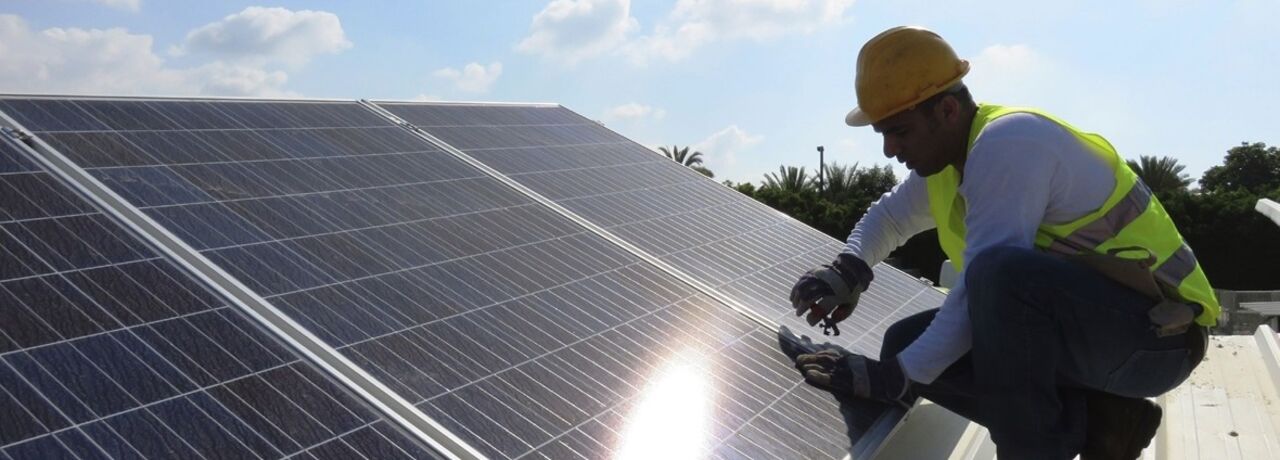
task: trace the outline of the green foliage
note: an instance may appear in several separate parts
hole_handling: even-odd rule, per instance
[[[778,172],[767,174],[763,185],[758,188],[750,183],[735,184],[726,181],[725,185],[732,187],[837,239],[844,240],[872,203],[898,183],[890,166],[861,167],[832,164],[826,168],[827,187],[820,193],[815,182],[802,168],[781,166]],[[934,232],[930,231],[917,236],[893,253],[890,263],[917,276],[927,276],[936,280],[939,265],[944,258]]]
[[[703,165],[702,153],[697,151],[690,153],[688,146],[681,148],[673,144],[669,149],[664,146],[658,149],[668,158],[694,170],[710,178],[714,176],[713,172]]]
[[[1213,286],[1219,289],[1248,290],[1263,290],[1280,289],[1280,282],[1275,275],[1280,257],[1280,227],[1254,209],[1259,198],[1280,199],[1280,186],[1265,194],[1254,194],[1242,189],[1223,190],[1198,193],[1179,192],[1160,195],[1159,199],[1177,226],[1184,239],[1193,249],[1199,262]]]
[[[722,185],[732,188],[741,193],[748,196],[754,196],[757,190],[756,186],[750,182],[744,182],[739,184],[735,184],[729,180],[725,180]]]
[[[1280,148],[1274,147],[1269,148],[1263,143],[1251,143],[1245,142],[1228,150],[1223,165],[1211,167],[1205,173],[1200,182],[1202,189],[1207,192],[1213,192],[1233,190],[1242,190],[1255,194],[1263,194],[1280,188]]]
[[[776,173],[769,173],[765,175],[762,190],[767,189],[793,193],[802,193],[810,190],[814,188],[813,180],[809,178],[807,173],[804,167],[784,166],[779,166],[779,171]]]
[[[1183,173],[1185,166],[1180,164],[1174,157],[1158,157],[1142,155],[1139,163],[1128,159],[1127,164],[1152,191],[1158,194],[1185,191],[1192,182],[1188,175]]]
[[[824,198],[836,202],[851,202],[857,207],[867,207],[884,193],[892,188],[897,182],[896,176],[888,165],[859,168],[858,164],[847,166],[834,163],[826,167],[825,188],[822,192]]]
[[[851,166],[841,165],[835,162],[825,167],[825,188],[823,191],[826,196],[835,197],[842,196],[853,191],[857,187],[855,174],[858,168],[857,162]]]

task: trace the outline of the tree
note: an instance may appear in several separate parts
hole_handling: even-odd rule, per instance
[[[856,209],[865,209],[887,191],[898,183],[895,175],[889,166],[874,166],[863,168],[856,163],[850,166],[833,163],[826,167],[827,188],[823,191],[823,198],[838,203],[847,204]]]
[[[808,176],[804,167],[784,166],[779,166],[779,171],[776,173],[769,173],[765,175],[763,189],[774,189],[786,192],[803,192],[813,189],[813,182]]]
[[[856,174],[858,170],[858,164],[856,163],[851,166],[840,165],[834,162],[826,167],[825,172],[826,189],[822,191],[829,197],[839,197],[847,194],[854,190],[857,186],[857,179]]]
[[[1280,231],[1275,224],[1253,209],[1259,197],[1280,198],[1280,187],[1266,194],[1256,195],[1240,189],[1195,193],[1179,193],[1160,197],[1160,202],[1174,221],[1186,242],[1193,248],[1197,259],[1214,288],[1240,290],[1269,290],[1280,289],[1280,282],[1275,275],[1276,260],[1280,260]]]
[[[887,164],[882,166],[875,166],[859,169],[855,167],[855,177],[852,192],[864,197],[870,197],[872,202],[882,195],[893,188],[898,182],[896,176],[891,168]]]
[[[1209,192],[1235,190],[1243,190],[1253,194],[1265,194],[1280,187],[1280,148],[1274,147],[1268,148],[1263,142],[1253,143],[1244,142],[1228,151],[1223,165],[1211,167],[1204,174],[1200,181],[1202,189]]]
[[[1128,160],[1127,164],[1154,193],[1161,196],[1176,192],[1185,192],[1193,181],[1188,175],[1183,173],[1185,166],[1178,163],[1176,159],[1168,156],[1158,157],[1142,155],[1139,161]]]
[[[755,185],[750,182],[744,182],[736,184],[729,180],[726,180],[721,183],[727,187],[734,189],[739,192],[750,197],[754,196],[757,189]]]
[[[692,169],[708,177],[714,177],[713,173],[703,165],[702,153],[697,151],[690,152],[687,146],[683,148],[674,145],[669,149],[666,147],[659,147],[659,150],[668,158],[674,161]]]
[[[847,166],[833,163],[825,169],[829,184],[823,194],[818,191],[815,182],[802,167],[779,166],[778,172],[766,174],[762,186],[756,189],[749,183],[727,185],[836,239],[844,240],[856,224],[865,214],[870,205],[898,183],[891,166],[860,167],[856,164]],[[924,276],[936,281],[940,264],[946,257],[938,244],[936,232],[930,230],[913,237],[892,253],[886,261],[916,276]]]
[[[1280,288],[1280,283],[1274,275],[1275,261],[1280,259],[1280,234],[1274,224],[1253,209],[1259,198],[1280,199],[1280,149],[1263,144],[1245,142],[1228,150],[1222,165],[1211,167],[1200,180],[1201,188],[1197,193],[1173,193],[1160,196],[1160,202],[1174,221],[1185,241],[1194,249],[1196,257],[1213,286],[1218,289],[1253,290],[1267,290]]]

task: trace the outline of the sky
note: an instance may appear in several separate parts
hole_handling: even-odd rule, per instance
[[[1280,1],[1139,0],[1135,1],[712,0],[344,1],[276,2],[120,0],[1,0],[0,5],[0,93],[19,93],[534,102],[559,103],[645,145],[692,146],[719,179],[757,182],[780,165],[818,167],[817,145],[824,146],[828,163],[893,166],[901,179],[907,171],[882,155],[880,139],[870,128],[845,127],[843,115],[856,104],[853,88],[856,54],[865,40],[894,25],[920,25],[940,33],[973,68],[965,80],[979,102],[1038,107],[1109,139],[1127,159],[1147,155],[1175,157],[1193,178],[1222,161],[1226,150],[1243,142],[1280,143],[1280,42],[1273,28],[1280,24]]]

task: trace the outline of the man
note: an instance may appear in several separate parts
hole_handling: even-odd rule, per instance
[[[1170,390],[1186,379],[1204,355],[1206,327],[1215,324],[1220,308],[1206,277],[1161,205],[1102,137],[1083,132],[1041,111],[975,104],[961,80],[970,68],[940,36],[923,28],[897,27],[868,40],[858,55],[856,82],[858,105],[845,119],[850,126],[871,126],[884,137],[884,153],[913,170],[907,179],[875,203],[852,231],[836,261],[803,275],[790,294],[798,315],[807,313],[810,324],[846,319],[874,276],[870,268],[913,235],[933,227],[960,276],[941,307],[899,321],[887,330],[878,360],[834,349],[800,356],[796,363],[808,382],[831,391],[907,406],[919,395],[988,427],[1001,459],[1136,458],[1152,438],[1160,421],[1161,409],[1145,399]]]

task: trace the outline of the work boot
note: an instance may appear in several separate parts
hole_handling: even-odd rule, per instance
[[[1099,392],[1090,392],[1087,397],[1087,420],[1085,444],[1080,454],[1080,460],[1130,460],[1137,459],[1143,449],[1149,445],[1160,424],[1162,411],[1160,407],[1143,398],[1130,398]]]

